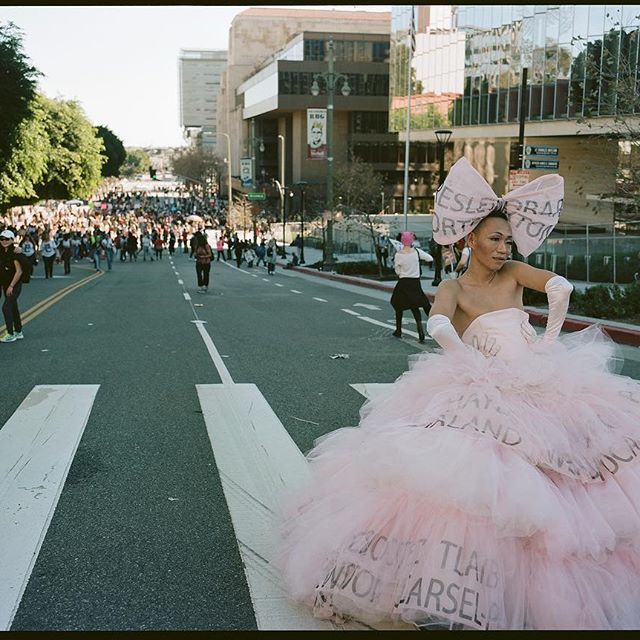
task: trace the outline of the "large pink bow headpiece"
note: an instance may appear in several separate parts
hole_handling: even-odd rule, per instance
[[[510,222],[513,238],[520,253],[526,257],[542,244],[558,222],[564,199],[564,179],[558,174],[542,176],[525,185],[513,190],[499,199],[485,180],[464,156],[453,165],[446,179],[435,194],[433,229],[434,240],[441,245],[453,244],[471,232],[500,203]]]

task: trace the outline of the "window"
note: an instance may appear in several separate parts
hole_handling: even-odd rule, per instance
[[[350,117],[350,132],[354,134],[388,133],[388,112],[359,112],[351,112]]]
[[[304,40],[304,60],[321,61],[325,59],[325,42],[322,40],[314,39]]]

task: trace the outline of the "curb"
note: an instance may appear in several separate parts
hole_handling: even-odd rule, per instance
[[[575,332],[596,324],[601,327],[604,331],[614,342],[639,347],[640,343],[640,327],[636,330],[629,328],[609,325],[604,322],[595,322],[576,316],[568,316],[563,325],[563,331]],[[395,286],[351,276],[345,276],[333,273],[328,273],[304,267],[296,266],[289,269],[318,277],[354,285],[383,291],[391,293]],[[525,311],[530,314],[530,323],[539,326],[546,326],[547,313],[535,307],[525,307]],[[427,293],[430,303],[434,300],[433,294]]]

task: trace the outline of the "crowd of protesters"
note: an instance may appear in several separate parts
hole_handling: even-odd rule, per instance
[[[5,317],[6,332],[0,342],[11,342],[23,338],[17,305],[22,283],[28,283],[41,262],[44,279],[53,279],[55,265],[62,265],[64,275],[70,275],[73,264],[89,264],[97,271],[111,271],[114,261],[127,262],[161,261],[166,250],[172,257],[177,251],[189,255],[189,259],[195,261],[199,290],[204,292],[208,289],[211,260],[235,261],[238,268],[242,265],[267,267],[270,274],[274,272],[276,252],[275,242],[264,235],[258,242],[240,238],[236,232],[219,224],[213,215],[204,220],[200,216],[183,214],[175,203],[167,205],[167,200],[122,192],[101,193],[93,204],[48,201],[34,205],[14,207],[0,217],[0,233],[4,234],[0,242],[0,288],[4,296],[3,313]],[[202,238],[207,249],[202,249]]]

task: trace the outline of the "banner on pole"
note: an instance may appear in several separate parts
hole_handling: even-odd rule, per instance
[[[252,164],[252,158],[240,158],[240,171],[241,183],[242,187],[253,187]]]
[[[327,146],[326,127],[327,109],[307,109],[307,142],[308,152],[307,159],[312,160],[327,160]]]

